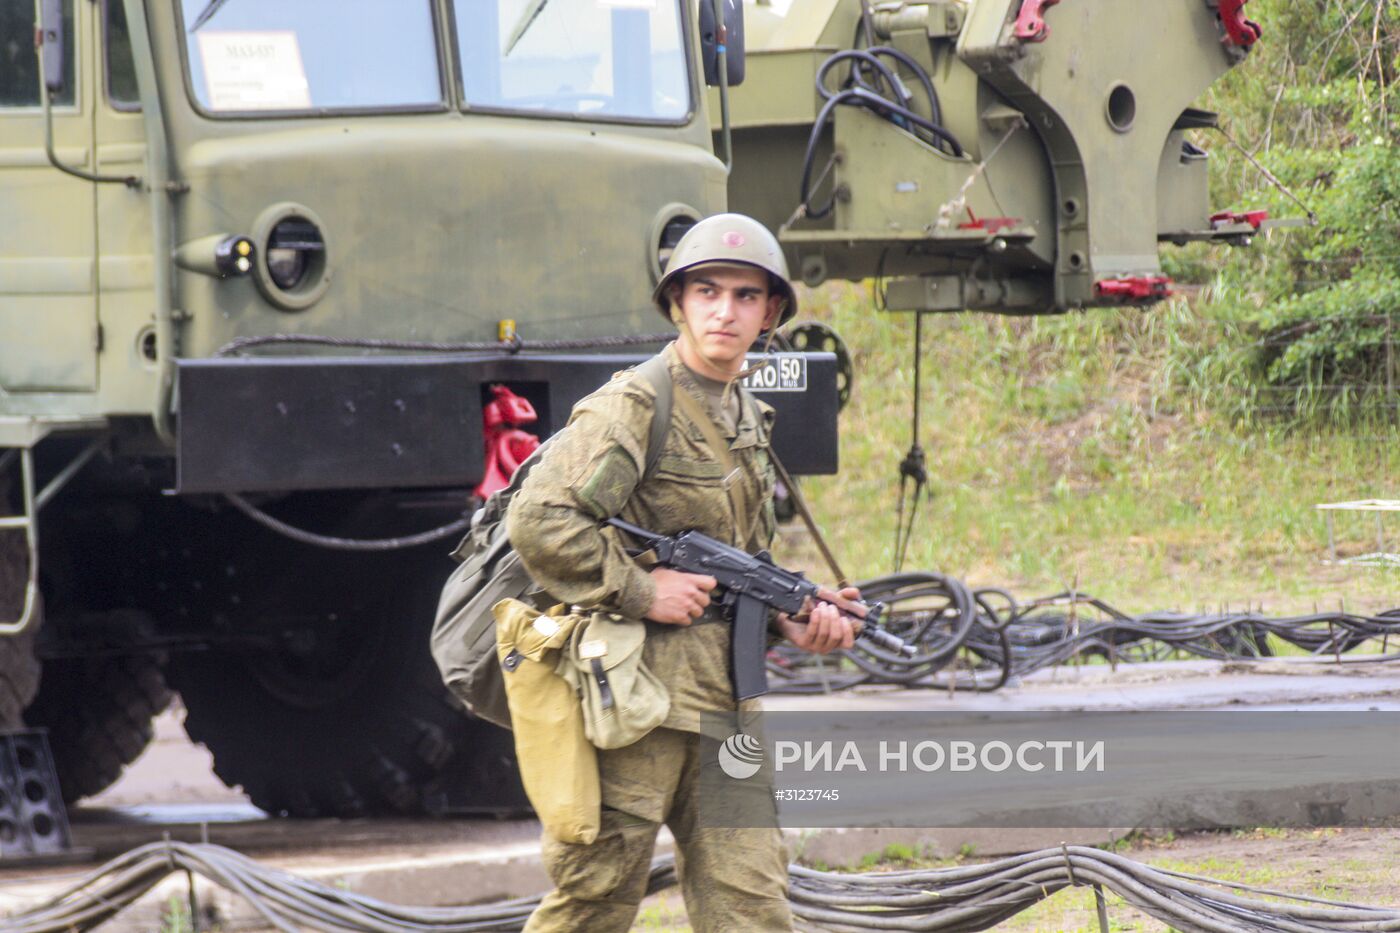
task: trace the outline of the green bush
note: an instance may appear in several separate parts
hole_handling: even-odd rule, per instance
[[[1351,420],[1393,412],[1395,365],[1391,358],[1392,328],[1400,322],[1400,142],[1389,103],[1400,68],[1400,7],[1386,0],[1340,3],[1329,0],[1254,0],[1248,11],[1265,25],[1265,36],[1248,58],[1213,90],[1209,105],[1219,111],[1226,130],[1315,213],[1315,226],[1273,232],[1245,250],[1198,247],[1170,254],[1166,265],[1178,280],[1203,286],[1196,307],[1199,329],[1173,362],[1180,386],[1245,418],[1264,415]],[[1212,189],[1215,203],[1237,209],[1267,207],[1273,217],[1304,217],[1307,213],[1230,145],[1206,136],[1214,151]]]

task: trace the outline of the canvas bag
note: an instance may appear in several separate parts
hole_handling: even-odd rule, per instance
[[[636,742],[663,722],[670,711],[670,696],[665,686],[642,661],[646,627],[611,613],[596,611],[576,626],[559,662],[558,672],[572,687],[579,697],[585,734],[593,746],[604,749],[621,748]]]
[[[596,751],[585,734],[580,705],[571,685],[555,673],[565,648],[584,616],[565,614],[562,604],[545,613],[519,600],[508,598],[495,603],[492,614],[497,628],[497,654],[507,696],[514,699],[513,734],[523,787],[545,831],[559,842],[588,844],[595,840],[600,829],[601,790]]]
[[[510,501],[550,442],[546,440],[516,471],[507,487],[492,494],[473,517],[471,528],[452,555],[460,563],[447,580],[441,593],[430,641],[430,651],[448,688],[474,715],[505,728],[511,728],[511,718],[496,648],[496,621],[492,609],[501,599],[514,598],[541,611],[553,602],[533,581],[510,544],[505,528],[505,517]],[[673,385],[664,354],[658,354],[636,367],[657,393],[643,474],[649,477],[660,458],[671,419]]]

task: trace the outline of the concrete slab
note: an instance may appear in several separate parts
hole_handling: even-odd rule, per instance
[[[845,710],[1013,711],[1036,710],[1071,711],[1181,710],[1237,707],[1290,709],[1317,708],[1400,709],[1400,664],[1381,662],[1335,664],[1299,658],[1251,662],[1182,661],[1119,665],[1117,670],[1098,664],[1039,671],[996,692],[980,693],[919,688],[865,687],[829,695],[775,695],[765,698],[766,710],[810,710],[834,708]]]

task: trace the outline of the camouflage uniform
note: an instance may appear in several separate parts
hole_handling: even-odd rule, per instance
[[[740,509],[752,518],[749,534],[738,530],[721,465],[699,430],[674,403],[666,445],[652,475],[640,483],[656,395],[644,379],[629,370],[577,404],[566,426],[511,503],[508,528],[512,543],[536,581],[562,602],[607,609],[639,621],[654,601],[655,587],[649,574],[628,557],[617,531],[599,528],[599,520],[613,515],[667,535],[690,528],[751,551],[767,547],[772,540],[774,472],[768,454],[772,410],[744,391],[736,429],[728,434]],[[661,727],[630,747],[599,752],[603,810],[600,837],[587,846],[544,840],[544,863],[556,887],[532,917],[526,931],[627,930],[643,897],[656,834],[664,822],[675,836],[683,894],[695,931],[789,930],[786,855],[777,829],[720,829],[697,826],[694,788],[700,712],[735,709],[729,671],[730,627],[707,615],[688,627],[648,622],[644,661],[671,691],[671,712]],[[700,385],[670,346],[665,350],[675,388],[708,405]]]

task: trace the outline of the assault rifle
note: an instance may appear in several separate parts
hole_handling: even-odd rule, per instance
[[[737,701],[767,694],[766,643],[768,612],[770,608],[797,618],[810,613],[818,601],[830,603],[852,622],[858,638],[868,640],[886,650],[913,656],[917,649],[878,626],[885,605],[846,599],[837,592],[808,580],[803,574],[776,566],[766,551],[755,556],[691,529],[672,536],[657,534],[614,517],[606,522],[628,534],[654,553],[659,563],[679,571],[715,577],[718,591],[716,602],[732,622],[731,674]]]

